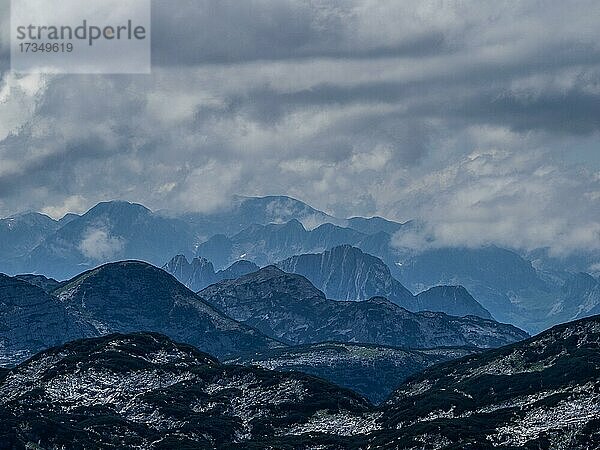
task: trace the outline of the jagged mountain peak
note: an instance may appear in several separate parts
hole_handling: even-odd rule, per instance
[[[413,294],[391,276],[390,270],[384,262],[378,258],[363,252],[362,250],[348,244],[342,244],[318,254],[308,254],[293,256],[277,264],[283,270],[305,276],[316,286],[324,291],[328,298],[339,300],[365,300],[376,295],[381,295],[407,308],[412,310]]]
[[[257,265],[249,261],[241,260],[236,262],[226,269],[215,272],[212,262],[203,257],[196,257],[190,263],[184,255],[177,255],[164,265],[163,269],[177,278],[183,284],[190,289],[196,292],[216,282],[228,279],[234,279],[255,271],[260,270]]]

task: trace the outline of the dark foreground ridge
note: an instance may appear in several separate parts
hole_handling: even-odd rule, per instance
[[[72,449],[119,448],[155,448],[170,449],[193,448],[264,448],[267,442],[281,449],[284,442],[293,445],[311,441],[300,436],[314,417],[339,430],[345,427],[358,430],[365,426],[361,418],[372,406],[358,395],[320,379],[297,373],[280,373],[257,368],[222,365],[214,358],[188,345],[175,343],[165,336],[153,333],[135,333],[130,335],[115,334],[104,337],[76,341],[42,352],[9,372],[0,375],[0,448],[68,448]],[[335,442],[338,437],[323,438],[323,442]]]
[[[362,448],[437,449],[559,449],[580,450],[596,448],[600,433],[600,315],[556,327],[526,341],[434,366],[404,383],[385,403],[376,408],[357,394],[315,377],[293,372],[282,373],[259,368],[226,365],[188,345],[176,344],[165,336],[149,333],[119,334],[77,341],[45,351],[9,371],[0,372],[0,440],[6,448],[95,448],[267,448],[298,449],[321,448],[344,449]]]
[[[460,448],[477,449],[497,448],[560,449],[568,450],[597,448],[600,441],[600,315],[558,326],[525,341],[433,367],[407,381],[383,406],[384,415],[381,424],[383,429],[372,442],[378,448],[395,448],[398,443],[407,448],[421,448],[422,442],[431,443],[431,448],[454,448],[451,443],[462,442]]]

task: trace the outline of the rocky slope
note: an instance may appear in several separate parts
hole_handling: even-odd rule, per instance
[[[282,371],[298,371],[317,376],[357,392],[377,404],[384,400],[408,377],[434,364],[462,357],[480,351],[474,348],[462,347],[453,348],[447,347],[423,350],[415,350],[373,345],[329,342],[277,349],[230,360],[230,363],[259,366],[268,369]]]
[[[600,316],[559,326],[525,341],[437,365],[409,378],[380,407],[373,407],[362,397],[325,381],[295,372],[277,372],[260,368],[225,365],[187,345],[178,344],[159,334],[140,333],[77,341],[42,352],[10,371],[0,370],[0,441],[7,448],[56,448],[91,449],[132,448],[333,449],[511,449],[587,450],[596,448],[600,438]]]
[[[594,277],[585,273],[579,273],[570,275],[561,287],[559,299],[555,304],[549,315],[556,321],[566,321],[597,314],[600,314],[600,279]]]
[[[58,289],[54,293],[70,314],[93,326],[98,336],[115,332],[151,331],[160,332],[174,339],[194,345],[203,350],[219,357],[249,351],[263,350],[280,344],[269,339],[259,332],[229,318],[215,309],[164,271],[146,263],[135,261],[126,261],[105,265],[79,275]]]
[[[2,448],[53,448],[88,449],[133,448],[153,449],[212,448],[306,448],[310,445],[338,443],[345,439],[342,435],[369,431],[373,423],[369,403],[358,395],[322,380],[298,373],[280,373],[262,369],[223,365],[213,358],[188,345],[176,344],[162,334],[137,333],[77,341],[43,352],[0,377],[0,443]],[[310,435],[304,430],[314,421],[326,422],[337,435]]]
[[[455,448],[458,442],[462,448],[482,449],[493,448],[543,448],[572,450],[597,448],[600,436],[600,316],[558,326],[535,337],[513,345],[432,367],[408,380],[382,407],[383,414],[381,423],[383,430],[370,443],[374,448],[446,449]]]
[[[211,305],[233,318],[256,328],[265,334],[280,339],[289,344],[301,344],[331,341],[369,343],[394,346],[427,348],[443,346],[458,346],[495,347],[526,338],[526,333],[512,326],[472,316],[460,318],[432,312],[413,313],[379,296],[362,302],[344,302],[329,300],[305,278],[298,275],[286,273],[271,265],[258,271],[235,280],[225,281],[210,286],[199,293]]]

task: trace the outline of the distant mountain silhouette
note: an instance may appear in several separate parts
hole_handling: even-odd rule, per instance
[[[391,276],[414,294],[436,286],[463,286],[496,320],[514,324],[535,333],[557,323],[592,314],[596,311],[597,295],[593,289],[573,289],[572,276],[589,269],[593,278],[599,276],[594,270],[600,263],[598,250],[590,249],[562,257],[553,256],[547,249],[535,249],[521,253],[493,246],[474,247],[435,247],[433,240],[423,249],[403,246],[404,237],[426,231],[427,224],[417,219],[400,223],[377,217],[337,218],[290,197],[270,196],[266,197],[237,197],[219,209],[206,213],[153,212],[139,204],[117,201],[99,203],[84,214],[67,214],[58,221],[39,213],[19,214],[0,220],[0,271],[12,275],[30,273],[62,281],[101,264],[135,258],[161,267],[175,255],[184,255],[189,259],[202,256],[212,262],[215,273],[242,259],[263,266],[276,263],[297,255],[324,252],[341,245],[350,245],[382,260],[389,268]]]
[[[456,316],[473,315],[489,319],[493,317],[462,287],[448,287],[432,289],[416,297],[390,274],[390,270],[383,261],[356,248],[348,245],[343,245],[318,254],[309,254],[293,256],[276,265],[284,271],[305,276],[329,298],[336,300],[366,300],[375,296],[382,296],[410,311],[437,311]]]
[[[187,287],[196,292],[216,282],[228,279],[234,279],[260,269],[257,265],[249,261],[239,260],[226,269],[215,272],[213,264],[205,258],[194,258],[191,263],[187,259],[184,255],[177,255],[168,262],[162,269],[171,274]]]
[[[190,252],[196,237],[187,224],[180,220],[161,216],[140,205],[126,202],[107,202],[99,204],[80,217],[75,217],[31,251],[27,263],[27,271],[39,273],[59,279],[68,278],[84,270],[105,262],[127,259],[138,259],[161,266],[165,260],[165,256]]]
[[[215,236],[197,247],[197,255],[212,261],[219,268],[227,266],[240,259],[250,260],[261,266],[271,264],[297,254],[317,252],[323,251],[342,244],[351,244],[359,242],[365,235],[357,231],[330,224],[324,224],[308,231],[299,220],[294,219],[282,224],[253,225],[230,237],[219,235]]]
[[[0,220],[0,272],[5,272],[14,273],[20,271],[23,266],[23,260],[28,254],[32,250],[46,238],[60,228],[60,223],[43,214],[37,213],[24,213]]]

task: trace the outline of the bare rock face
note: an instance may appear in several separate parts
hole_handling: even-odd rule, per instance
[[[191,263],[187,259],[184,255],[177,255],[168,262],[162,269],[174,276],[179,281],[191,290],[195,292],[200,290],[218,281],[216,275],[213,264],[205,258],[194,258]]]
[[[306,254],[291,257],[277,264],[278,267],[287,272],[303,275],[324,292],[327,297],[336,300],[358,301],[366,300],[374,296],[384,296],[393,302],[409,310],[414,310],[415,304],[412,293],[391,276],[389,269],[380,259],[363,252],[357,248],[346,244],[318,254]]]
[[[394,303],[410,311],[435,311],[457,316],[472,315],[492,320],[491,314],[484,308],[461,286],[439,286],[415,296],[393,277],[387,265],[380,259],[349,245],[342,245],[318,254],[304,254],[291,257],[276,265],[284,271],[305,276],[329,298],[336,300],[361,301],[377,296],[385,297]]]
[[[44,352],[10,371],[0,374],[0,443],[8,448],[62,448],[225,448],[284,448],[288,445],[299,449],[316,443],[328,444],[341,438],[324,436],[304,437],[305,431],[322,422],[340,431],[346,429],[350,434],[368,431],[373,425],[371,404],[358,395],[320,379],[297,373],[280,373],[258,368],[222,365],[215,359],[187,345],[175,343],[165,336],[151,333],[136,333],[76,341]]]
[[[402,442],[402,448],[455,448],[456,443],[464,443],[464,448],[528,448],[583,449],[596,448],[600,435],[600,315],[590,318],[557,326],[532,338],[516,344],[432,367],[413,377],[401,386],[382,407],[381,431],[370,442],[371,448],[385,448],[391,442]]]

